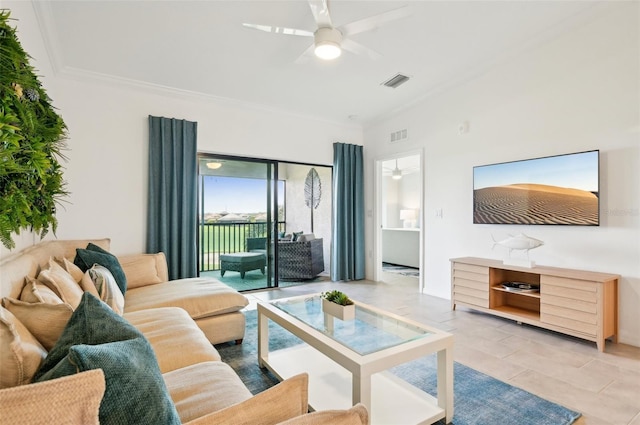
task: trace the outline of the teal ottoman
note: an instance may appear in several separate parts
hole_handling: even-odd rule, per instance
[[[221,275],[223,278],[226,271],[235,271],[240,272],[241,279],[244,279],[246,271],[260,269],[264,275],[265,272],[266,260],[264,253],[254,252],[238,252],[236,253],[224,254],[220,255],[221,267]]]

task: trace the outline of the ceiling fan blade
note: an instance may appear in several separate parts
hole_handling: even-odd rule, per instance
[[[347,40],[343,40],[341,45],[343,49],[353,53],[361,55],[365,55],[374,60],[378,60],[378,59],[382,58],[382,55],[374,50],[364,46],[350,39],[345,39]]]
[[[328,0],[308,0],[312,13],[317,24],[318,28],[328,27],[330,28],[332,27],[332,23],[329,11]]]
[[[343,25],[339,28],[344,36],[348,36],[375,29],[389,22],[407,17],[409,16],[411,11],[409,6],[403,6],[403,7],[389,11]]]
[[[293,62],[298,65],[307,63],[313,58],[314,44],[312,44]]]
[[[289,35],[299,36],[312,37],[314,33],[306,30],[289,28],[255,24],[243,23],[244,27],[257,30],[271,33]]]

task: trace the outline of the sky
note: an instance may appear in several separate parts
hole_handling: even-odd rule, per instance
[[[598,168],[598,151],[587,152],[499,164],[474,167],[474,190],[488,187],[522,183],[542,184],[583,190],[591,192],[598,192]]]
[[[210,176],[204,176],[204,212],[207,213],[231,212],[236,213],[252,213],[265,212],[267,209],[267,181],[262,179],[241,178]],[[284,182],[280,181],[279,198],[284,200]],[[284,201],[277,203],[280,205],[284,205]]]

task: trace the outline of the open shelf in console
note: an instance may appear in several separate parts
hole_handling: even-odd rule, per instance
[[[514,314],[533,320],[539,320],[540,316],[540,292],[525,292],[509,291],[503,288],[503,284],[509,282],[520,282],[539,287],[540,285],[540,275],[536,273],[530,273],[521,271],[509,270],[498,268],[489,268],[489,282],[491,290],[489,294],[489,308],[493,310],[501,311],[505,313]]]

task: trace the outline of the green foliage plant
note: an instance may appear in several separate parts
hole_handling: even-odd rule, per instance
[[[353,302],[346,294],[342,292],[337,290],[330,291],[321,293],[321,297],[331,302],[344,306],[353,304]]]
[[[60,161],[65,159],[61,152],[65,147],[67,128],[61,117],[54,109],[33,68],[29,63],[30,57],[23,49],[16,35],[16,30],[9,25],[10,15],[9,10],[0,10],[0,240],[7,249],[15,248],[13,236],[25,228],[44,237],[50,229],[55,233],[57,226],[56,207],[67,194]]]

